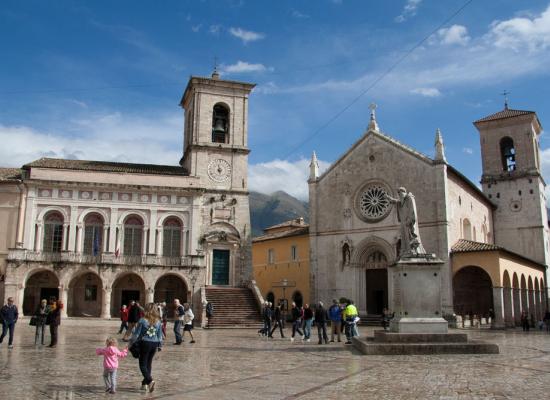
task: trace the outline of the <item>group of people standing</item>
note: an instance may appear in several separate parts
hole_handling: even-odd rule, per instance
[[[341,334],[344,329],[347,339],[346,344],[351,344],[351,337],[358,336],[357,326],[358,314],[357,310],[352,301],[341,304],[335,298],[331,307],[326,311],[323,302],[319,301],[313,309],[308,303],[302,307],[293,302],[290,315],[292,326],[292,331],[290,339],[293,343],[297,332],[301,337],[302,341],[311,342],[311,334],[313,325],[317,326],[318,344],[328,344],[327,325],[330,321],[331,327],[331,338],[330,342],[334,342],[336,335],[338,342],[341,342]],[[259,334],[273,339],[273,334],[278,327],[280,331],[281,338],[285,338],[283,330],[284,326],[284,317],[281,304],[275,307],[269,302],[265,302],[262,312],[263,324],[263,328],[258,331]]]
[[[51,299],[49,305],[47,299],[42,299],[36,310],[32,316],[30,321],[30,325],[35,326],[35,345],[45,345],[45,327],[48,325],[50,329],[50,335],[51,339],[48,347],[56,347],[58,336],[58,328],[61,322],[61,311],[63,308],[63,303],[59,300]],[[0,309],[0,319],[2,323],[2,334],[0,337],[0,345],[7,333],[9,335],[8,342],[8,349],[13,348],[13,342],[15,327],[19,317],[19,312],[12,297],[9,297],[6,304]]]

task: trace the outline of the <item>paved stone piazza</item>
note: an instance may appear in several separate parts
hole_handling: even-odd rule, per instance
[[[258,337],[255,330],[247,329],[212,330],[195,329],[197,344],[191,345],[187,341],[181,346],[173,346],[172,323],[164,350],[155,358],[153,375],[157,383],[155,393],[139,392],[141,377],[136,360],[129,356],[120,362],[118,391],[114,396],[104,393],[102,377],[102,358],[95,355],[94,348],[103,345],[105,338],[117,332],[117,321],[93,320],[64,320],[61,324],[58,348],[34,347],[34,330],[25,318],[17,324],[14,350],[7,349],[7,337],[0,349],[1,374],[0,379],[0,399],[89,399],[93,398],[148,399],[366,399],[546,399],[550,390],[550,333],[533,331],[527,334],[517,330],[500,331],[482,330],[467,331],[470,337],[496,342],[500,347],[501,355],[396,356],[363,356],[353,349],[340,343],[319,346],[315,337],[311,343],[301,343],[299,339],[292,345],[288,339],[267,340]],[[360,335],[372,334],[373,328],[361,328]]]

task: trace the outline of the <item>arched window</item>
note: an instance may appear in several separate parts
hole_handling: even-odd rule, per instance
[[[503,169],[505,171],[512,171],[516,170],[516,153],[513,140],[509,137],[504,137],[500,142],[501,157]]]
[[[97,214],[93,213],[86,216],[84,223],[84,254],[96,256],[100,254],[102,246],[103,240],[103,228],[104,222],[102,217]]]
[[[216,104],[213,109],[212,128],[212,143],[228,143],[229,131],[229,111],[224,105],[220,104]]]
[[[142,246],[143,224],[142,220],[136,216],[131,216],[126,219],[124,226],[124,254],[131,256],[137,256],[142,254]]]
[[[63,224],[64,220],[62,215],[58,212],[49,212],[45,217],[44,227],[43,248],[43,252],[54,253],[58,253],[62,251],[63,237]]]
[[[174,218],[169,218],[164,222],[163,229],[163,257],[181,257],[181,232],[182,228],[181,223],[178,219]]]
[[[472,233],[471,224],[469,220],[468,219],[464,219],[463,222],[463,238],[467,240],[472,240]]]

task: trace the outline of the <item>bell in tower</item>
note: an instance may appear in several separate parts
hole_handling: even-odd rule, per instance
[[[212,143],[227,143],[228,129],[228,116],[229,112],[224,106],[220,104],[216,104],[213,109],[212,130]]]

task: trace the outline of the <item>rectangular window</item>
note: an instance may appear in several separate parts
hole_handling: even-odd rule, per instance
[[[104,227],[97,225],[87,225],[84,229],[84,254],[96,256],[101,253],[102,236],[101,232]]]
[[[291,248],[291,261],[297,261],[298,257],[297,247],[296,245],[292,245]]]
[[[84,300],[87,301],[96,301],[97,299],[97,285],[86,285],[85,288],[85,296]]]
[[[178,226],[178,229],[164,228],[163,233],[163,257],[179,257],[181,254],[181,230]]]
[[[274,264],[274,249],[269,249],[268,252],[268,264]]]

